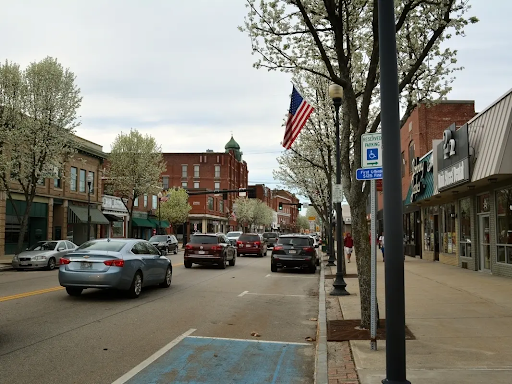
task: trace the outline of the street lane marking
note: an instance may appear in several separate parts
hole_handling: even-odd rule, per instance
[[[225,340],[232,341],[240,341],[247,342],[264,343],[285,344],[298,345],[302,345],[309,346],[313,344],[309,343],[293,342],[277,341],[257,340],[251,339],[247,339],[225,338],[214,337],[200,336],[188,336],[188,338],[205,339]]]
[[[197,329],[190,329],[176,338],[158,351],[142,362],[128,372],[112,383],[113,384],[122,384],[129,380],[142,370],[150,365],[167,352],[188,336],[193,333]]]
[[[243,292],[237,296],[241,297],[248,293],[250,291],[245,291]]]
[[[0,302],[23,298],[32,296],[51,292],[62,290],[65,288],[60,286],[56,287],[45,289],[22,293],[8,296],[0,297]]]
[[[37,295],[42,294],[58,291],[65,289],[64,287],[60,286],[56,287],[55,287],[44,289],[33,291],[26,292],[18,294],[7,296],[0,297],[0,302],[8,301]],[[182,263],[178,263],[180,264],[173,264],[173,268],[175,266],[180,266],[184,264]]]

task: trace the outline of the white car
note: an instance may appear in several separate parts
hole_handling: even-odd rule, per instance
[[[236,242],[238,239],[243,233],[242,231],[234,231],[226,233],[226,236],[232,245],[236,245]]]

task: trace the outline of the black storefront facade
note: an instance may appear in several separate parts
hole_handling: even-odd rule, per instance
[[[410,202],[420,208],[422,251],[423,259],[439,262],[495,275],[512,277],[512,98],[512,89],[460,128],[452,125],[445,130],[442,140],[435,140],[432,153],[433,163],[433,193]]]

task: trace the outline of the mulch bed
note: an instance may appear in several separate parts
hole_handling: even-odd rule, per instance
[[[361,322],[360,320],[331,320],[327,322],[327,341],[338,341],[361,340],[371,340],[370,334],[370,330],[363,329],[359,329]],[[385,320],[380,319],[376,334],[376,340],[386,340]],[[405,328],[406,340],[415,340],[416,338],[406,325]]]
[[[336,277],[336,275],[334,274],[327,274],[323,276],[325,277],[323,278],[328,279],[335,279]],[[343,277],[346,278],[356,278],[359,276],[356,274],[347,274]]]

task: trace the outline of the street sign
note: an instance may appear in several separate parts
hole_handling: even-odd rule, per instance
[[[342,203],[343,201],[343,194],[342,185],[340,184],[334,184],[333,187],[333,203]]]
[[[363,168],[357,169],[356,174],[356,179],[359,180],[373,180],[382,179],[383,177],[382,167],[378,168]]]
[[[302,203],[302,205],[304,208],[308,208],[310,204],[308,203]]]
[[[312,216],[308,217],[308,220],[311,221],[315,221],[316,219],[316,217],[315,216]]]
[[[382,140],[381,133],[370,133],[361,135],[361,159],[363,168],[378,167],[382,167]]]

